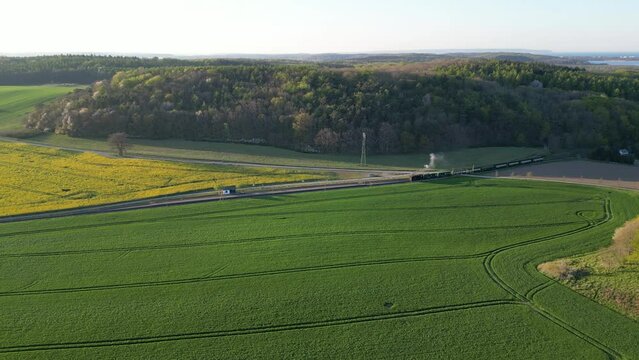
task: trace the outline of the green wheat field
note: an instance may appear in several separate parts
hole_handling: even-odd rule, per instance
[[[0,359],[89,358],[93,359],[138,358],[369,358],[493,359],[497,358],[574,359],[639,358],[639,341],[632,334],[639,334],[639,323],[590,300],[537,272],[536,265],[550,259],[592,251],[609,243],[613,230],[639,211],[636,194],[594,188],[510,180],[481,180],[463,178],[434,182],[278,196],[0,225]]]

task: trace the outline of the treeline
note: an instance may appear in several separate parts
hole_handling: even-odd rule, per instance
[[[485,60],[483,61],[461,61],[440,67],[438,73],[445,75],[469,78],[476,78],[485,80],[496,81],[505,85],[515,86],[528,85],[536,80],[541,82],[546,87],[568,90],[597,92],[613,97],[618,97],[639,102],[639,76],[629,74],[599,73],[589,72],[582,68],[558,66],[536,62],[522,62]]]
[[[85,90],[80,90],[38,109],[28,117],[28,127],[81,137],[104,137],[111,133],[125,132],[132,136],[157,139],[168,138],[233,141],[273,145],[307,151],[347,152],[359,150],[362,132],[367,132],[370,152],[382,153],[429,151],[471,146],[543,146],[571,148],[609,146],[639,148],[639,106],[634,102],[573,92],[527,87],[511,87],[495,83],[441,75],[429,76],[368,70],[335,70],[312,65],[252,65],[238,66],[140,69],[118,72],[111,80],[97,82]]]
[[[35,85],[57,83],[89,84],[95,81],[109,79],[118,71],[142,68],[202,66],[294,64],[302,62],[321,64],[326,67],[345,68],[361,65],[369,65],[376,67],[392,64],[421,64],[429,68],[438,63],[458,61],[463,58],[467,61],[485,59],[497,59],[526,62],[539,61],[557,63],[563,61],[574,62],[574,60],[528,54],[504,53],[446,54],[441,55],[429,54],[356,54],[276,55],[236,55],[240,58],[230,59],[214,59],[200,58],[186,59],[164,58],[143,58],[128,56],[88,55],[65,55],[18,57],[0,57],[0,85]]]
[[[96,81],[110,78],[118,71],[130,69],[183,66],[200,66],[250,64],[261,63],[256,60],[197,59],[193,60],[127,57],[121,56],[77,55],[56,55],[54,56],[15,57],[0,57],[0,85],[35,85],[55,83],[91,84]]]

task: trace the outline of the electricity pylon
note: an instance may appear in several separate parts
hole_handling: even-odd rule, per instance
[[[366,150],[366,135],[365,131],[362,135],[362,146],[361,153],[360,164],[361,166],[365,166],[367,165]]]

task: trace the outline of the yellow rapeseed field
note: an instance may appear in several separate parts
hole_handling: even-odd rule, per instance
[[[276,169],[179,164],[162,161],[111,158],[92,153],[77,153],[22,144],[0,142],[0,216],[4,216],[64,209],[125,201],[200,190],[215,189],[234,184],[239,187],[259,184],[278,183],[327,178],[328,174],[308,173]]]

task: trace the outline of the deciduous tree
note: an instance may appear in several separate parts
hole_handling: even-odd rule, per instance
[[[108,140],[109,144],[115,149],[120,157],[126,156],[126,152],[131,146],[128,140],[128,135],[123,132],[119,132],[109,135]]]

